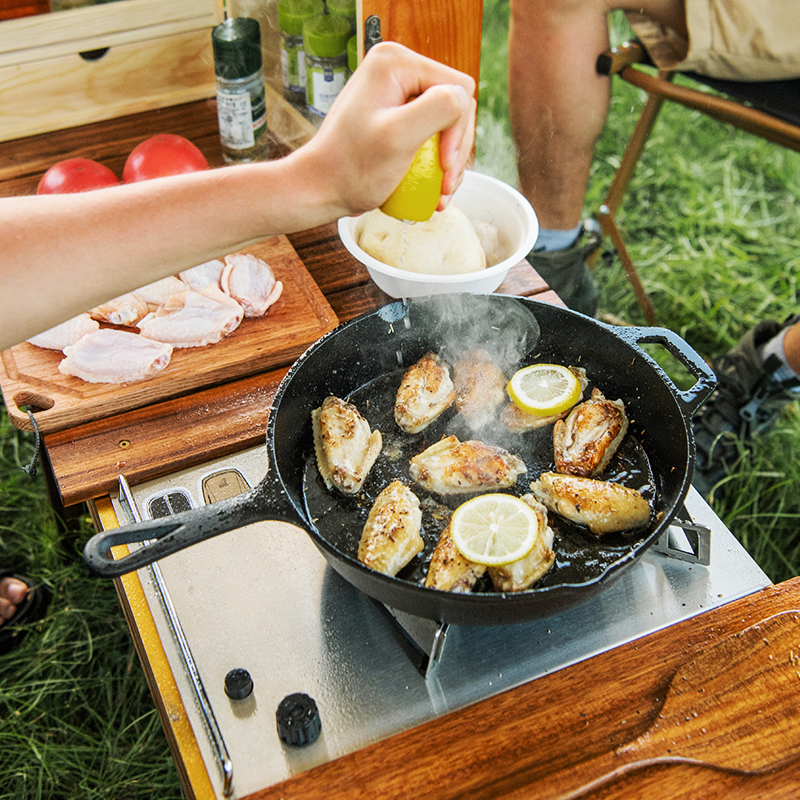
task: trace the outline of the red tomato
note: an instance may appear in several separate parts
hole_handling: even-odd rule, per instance
[[[72,158],[57,163],[49,169],[42,177],[37,187],[37,194],[53,194],[82,192],[120,184],[119,180],[111,169],[93,160],[81,158]]]
[[[181,136],[173,134],[159,134],[148,139],[141,143],[130,153],[123,170],[123,182],[127,183],[208,169],[209,165],[204,155],[192,142]]]

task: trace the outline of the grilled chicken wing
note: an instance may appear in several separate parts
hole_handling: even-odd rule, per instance
[[[533,495],[550,510],[576,523],[584,525],[594,534],[598,536],[611,532],[633,529],[646,525],[650,519],[651,509],[646,499],[637,491],[615,483],[577,476],[549,472],[541,475],[540,479],[530,485]]]
[[[556,471],[590,478],[601,474],[621,443],[629,426],[623,400],[608,401],[599,389],[594,388],[590,399],[573,408],[567,418],[556,422],[553,433]]]
[[[467,593],[471,591],[477,581],[486,572],[486,567],[466,559],[455,546],[448,526],[442,533],[434,550],[426,577],[425,585],[431,588],[460,593]]]
[[[500,418],[504,425],[514,432],[522,432],[548,426],[565,417],[570,412],[569,408],[558,414],[549,416],[542,416],[534,414],[529,414],[523,411],[511,401],[503,409]],[[578,378],[583,393],[588,385],[585,369],[580,367],[569,367],[570,371]],[[582,399],[582,395],[578,402]]]
[[[531,551],[521,559],[508,565],[489,568],[488,572],[496,592],[517,592],[527,590],[551,568],[555,560],[555,554],[553,550],[554,533],[547,520],[547,508],[529,493],[521,497],[535,512],[539,520],[539,535]]]
[[[498,410],[505,400],[505,376],[486,350],[474,349],[463,354],[455,364],[453,378],[456,394],[456,407],[471,430],[475,431],[484,427],[495,419]]]
[[[367,566],[393,577],[414,558],[424,547],[424,542],[420,534],[422,515],[418,498],[398,480],[394,480],[376,498],[363,529],[358,551],[358,559]]]
[[[329,396],[323,402],[321,407],[312,411],[312,422],[317,463],[322,478],[329,489],[335,488],[347,494],[354,494],[359,492],[382,447],[382,438],[379,431],[370,432],[370,427],[354,405],[334,396]]]
[[[445,495],[480,491],[485,489],[508,488],[515,484],[518,476],[528,471],[522,459],[500,447],[485,444],[479,441],[460,442],[455,435],[444,438],[410,460],[410,473],[413,480],[429,491]]]
[[[396,395],[394,416],[398,425],[405,433],[418,433],[439,417],[455,401],[455,390],[446,362],[433,352],[429,352],[407,370]]]

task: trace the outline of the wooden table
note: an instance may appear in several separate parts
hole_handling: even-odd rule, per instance
[[[537,797],[545,784],[556,788],[578,763],[611,750],[642,733],[657,717],[665,688],[679,665],[714,642],[783,611],[800,609],[800,579],[773,587],[658,632],[299,775],[276,786],[257,791],[251,798],[366,797],[494,798]],[[116,525],[108,497],[121,470],[133,484],[262,442],[270,403],[287,365],[268,374],[252,376],[43,437],[54,503],[70,507],[88,500],[98,526]],[[214,101],[205,101],[0,145],[0,195],[32,194],[41,175],[54,161],[73,156],[95,157],[120,173],[127,153],[146,136],[166,131],[187,135],[203,149],[213,166],[221,163]],[[685,764],[651,767],[627,774],[585,796],[596,798],[785,798],[800,795],[800,762],[792,762],[767,775],[740,775]],[[211,798],[211,789],[136,574],[118,581],[121,600],[188,797]],[[342,248],[333,224],[291,236],[290,241],[342,322],[383,303],[387,299],[370,281],[364,269]],[[512,270],[500,291],[560,302],[524,261]],[[190,420],[193,427],[192,447],[186,447],[179,432]],[[764,713],[774,712],[765,696]],[[245,404],[248,414],[236,413]]]

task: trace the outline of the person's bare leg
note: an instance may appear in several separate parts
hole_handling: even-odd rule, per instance
[[[608,13],[617,8],[634,8],[634,4],[610,0],[511,0],[511,21],[509,33],[509,115],[517,154],[520,189],[536,210],[542,227],[565,230],[579,225],[596,142],[606,121],[611,79],[597,75],[595,65],[598,55],[608,47]],[[685,34],[684,0],[639,0],[635,8]]]

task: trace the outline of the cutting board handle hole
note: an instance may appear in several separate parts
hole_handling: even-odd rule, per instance
[[[51,409],[55,404],[53,399],[25,392],[16,394],[13,399],[15,404],[21,411],[25,413],[29,410],[34,413]]]

